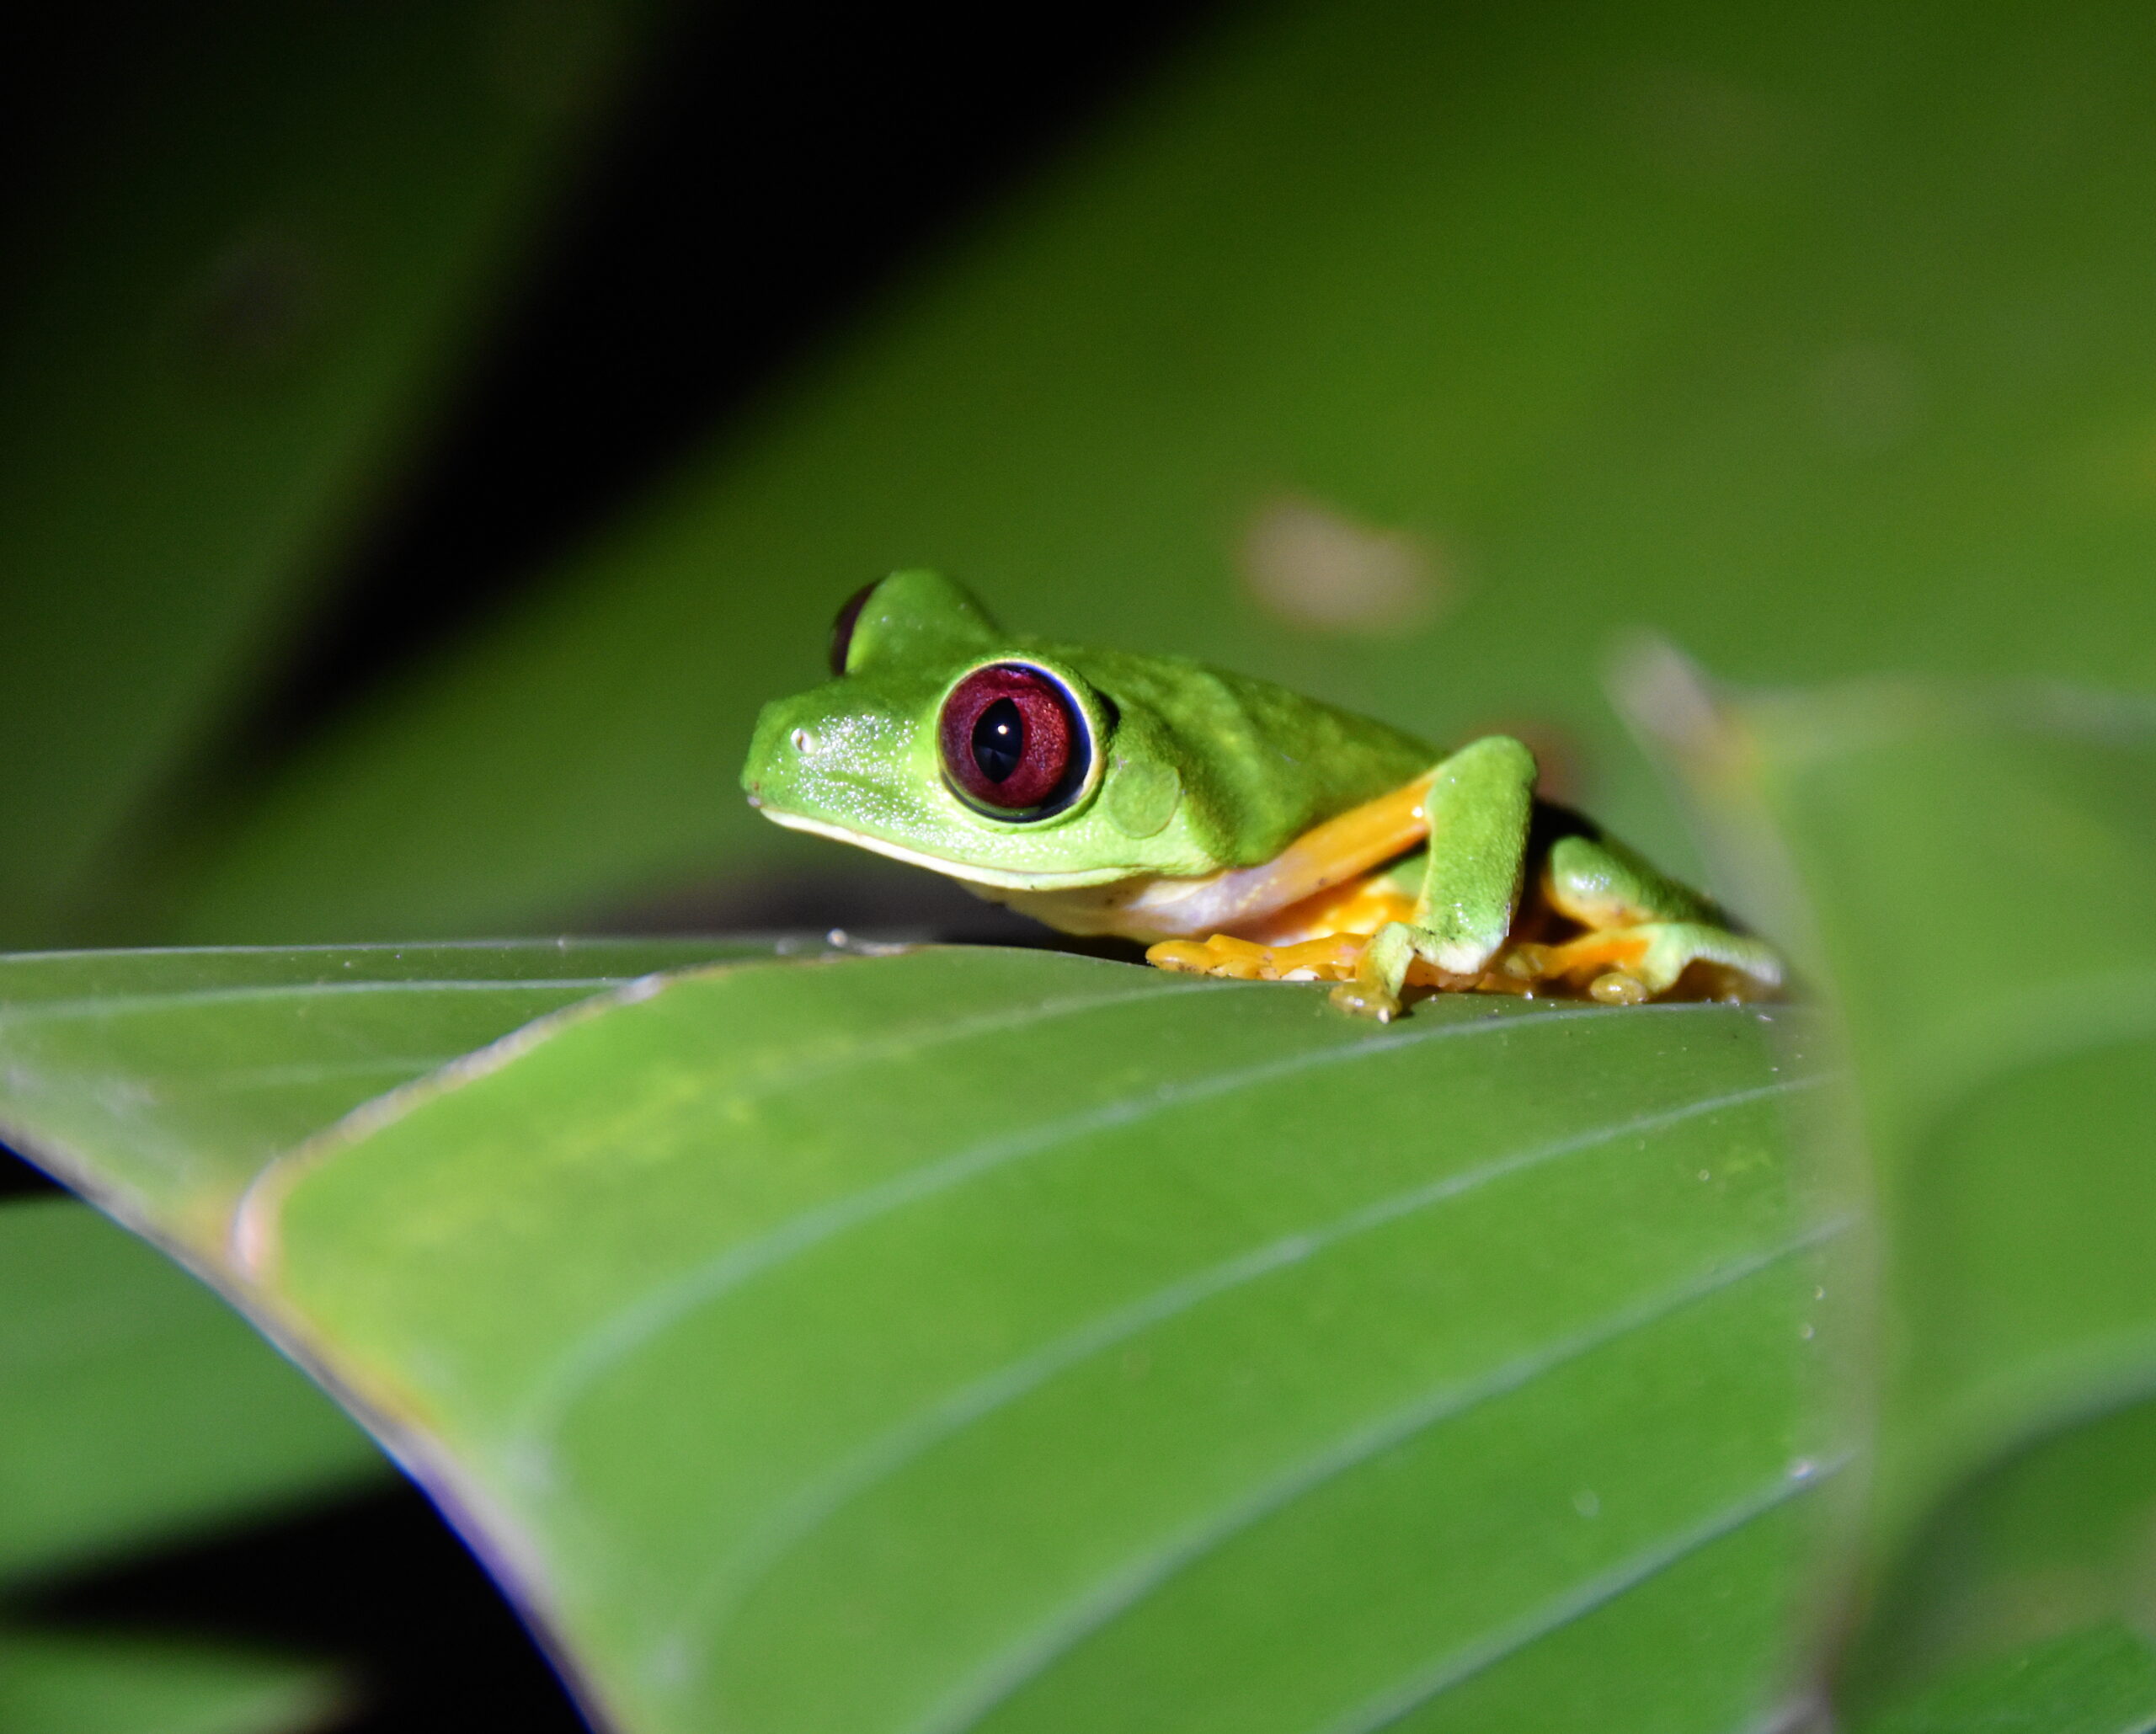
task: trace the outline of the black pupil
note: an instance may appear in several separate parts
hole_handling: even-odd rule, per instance
[[[1022,714],[1011,698],[1006,697],[996,700],[981,712],[973,729],[971,749],[975,764],[988,780],[998,783],[1006,781],[1020,766],[1024,751],[1024,727]]]

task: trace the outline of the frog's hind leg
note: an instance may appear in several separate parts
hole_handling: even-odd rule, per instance
[[[1780,987],[1782,973],[1779,958],[1762,942],[1707,923],[1643,922],[1627,927],[1593,933],[1556,947],[1520,946],[1507,962],[1508,972],[1522,979],[1584,981],[1589,996],[1609,1004],[1636,1004],[1668,992],[1695,963],[1713,965],[1721,973],[1721,990],[1732,997],[1748,999],[1770,995]]]
[[[1636,1003],[1668,992],[1695,963],[1716,966],[1726,987],[1739,997],[1754,997],[1778,990],[1784,977],[1780,959],[1764,942],[1732,931],[1715,906],[1610,839],[1577,832],[1556,838],[1545,855],[1540,888],[1548,908],[1588,931],[1559,945],[1517,945],[1505,961],[1506,973],[1524,979],[1584,982],[1591,995],[1609,1003]]]

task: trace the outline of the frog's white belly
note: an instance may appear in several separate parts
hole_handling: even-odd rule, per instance
[[[833,838],[953,878],[984,899],[1009,906],[1060,931],[1081,935],[1112,935],[1145,942],[1198,937],[1251,926],[1276,912],[1357,880],[1422,846],[1428,833],[1424,803],[1431,779],[1427,776],[1311,828],[1267,862],[1194,876],[1141,874],[1089,884],[1087,872],[1030,873],[945,859],[897,842],[773,808],[763,807],[766,816],[782,825]]]

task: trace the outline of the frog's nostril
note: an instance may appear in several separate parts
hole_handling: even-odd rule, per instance
[[[798,727],[791,733],[791,743],[797,752],[805,755],[811,751],[814,744],[813,738],[806,728]]]

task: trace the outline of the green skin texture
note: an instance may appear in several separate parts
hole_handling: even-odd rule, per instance
[[[1005,632],[962,587],[931,571],[895,572],[873,590],[855,621],[842,676],[763,709],[742,776],[744,789],[767,816],[931,867],[992,891],[1061,891],[1152,876],[1193,878],[1266,863],[1312,827],[1437,770],[1428,803],[1433,841],[1423,852],[1415,920],[1388,924],[1366,947],[1356,979],[1335,989],[1335,1003],[1366,1016],[1390,1016],[1413,957],[1463,976],[1485,969],[1507,942],[1524,887],[1536,768],[1528,748],[1507,736],[1485,737],[1446,757],[1414,736],[1278,687],[1187,660],[1058,644]],[[1057,676],[1078,702],[1095,744],[1091,781],[1066,808],[1044,818],[1019,821],[984,814],[953,793],[942,771],[937,723],[945,696],[973,670],[1004,661],[1031,664]],[[1771,984],[1780,971],[1764,947],[1730,931],[1706,902],[1610,840],[1582,834],[1560,838],[1542,865],[1554,902],[1594,926],[1634,926],[1651,940],[1646,960],[1633,970],[1651,993],[1663,990],[1697,957],[1726,963]]]

